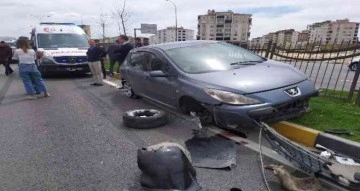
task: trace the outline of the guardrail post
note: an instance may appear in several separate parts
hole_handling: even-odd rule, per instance
[[[272,46],[269,59],[273,59],[273,56],[277,45],[276,44],[275,42]]]
[[[272,41],[269,41],[267,45],[265,56],[265,58],[269,58],[269,54],[271,49]]]
[[[350,91],[348,97],[348,101],[351,102],[353,97],[353,95],[356,90],[355,90],[357,83],[357,82],[359,78],[360,70],[360,66],[358,65],[351,85]],[[360,105],[360,94],[358,90],[357,93],[357,98],[355,102],[356,105]]]

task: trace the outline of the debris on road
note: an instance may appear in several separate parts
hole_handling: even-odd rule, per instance
[[[225,168],[233,168],[236,164],[236,155],[235,144],[233,141],[229,140],[216,136],[208,136],[208,127],[202,124],[201,116],[199,116],[192,111],[191,114],[194,118],[195,122],[199,128],[193,130],[194,137],[186,141],[185,144],[191,155],[193,162],[194,167],[211,168],[218,169]]]
[[[271,164],[266,166],[265,165],[265,169],[272,170],[273,172],[277,177],[283,188],[289,191],[318,191],[321,189],[321,185],[318,180],[314,177],[308,177],[302,178],[296,177],[291,174],[286,170],[284,166]]]
[[[158,127],[164,125],[168,122],[168,118],[166,113],[163,111],[158,110],[154,109],[136,109],[125,112],[123,116],[123,124],[128,127],[142,129],[153,128]]]
[[[312,144],[313,146],[308,145],[307,147],[298,142],[287,138],[266,124],[262,122],[262,129],[274,150],[281,155],[308,174],[328,179],[345,187],[352,190],[360,190],[360,181],[355,179],[355,174],[360,171],[360,166],[356,166],[360,159],[353,157],[349,157],[352,153],[333,151],[337,144],[339,148],[342,144],[353,149],[353,153],[358,154],[357,149],[359,145],[344,139],[323,133],[314,134],[315,138]],[[327,147],[332,146],[332,149]]]
[[[147,188],[154,189],[171,189],[191,191],[196,191],[201,189],[197,181],[196,176],[196,172],[194,168],[191,163],[191,157],[188,151],[182,146],[180,144],[168,142],[165,142],[145,148],[138,149],[137,158],[138,166],[142,172],[141,179],[141,185]]]

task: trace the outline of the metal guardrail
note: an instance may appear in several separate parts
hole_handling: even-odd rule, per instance
[[[301,43],[287,44],[287,46],[280,46],[276,43],[269,42],[269,43],[262,45],[253,45],[248,47],[248,49],[264,57],[278,61],[287,63],[298,69],[307,75],[314,83],[318,89],[322,89],[322,95],[337,98],[360,106],[360,99],[359,95],[360,83],[358,83],[359,77],[359,71],[353,72],[348,69],[348,64],[353,61],[354,57],[360,56],[360,44],[343,43],[339,44],[335,42],[332,44],[328,44],[322,45],[321,42],[315,43]]]

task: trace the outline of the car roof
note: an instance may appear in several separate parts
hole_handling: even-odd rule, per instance
[[[172,42],[159,44],[147,46],[143,47],[150,48],[155,48],[164,50],[168,50],[173,49],[186,47],[199,45],[208,44],[219,43],[218,41],[204,40],[193,40],[191,41],[184,41]]]

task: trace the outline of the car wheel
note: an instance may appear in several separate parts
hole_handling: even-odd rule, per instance
[[[158,110],[154,109],[137,109],[135,110],[131,110],[126,112],[123,116],[123,124],[128,127],[133,128],[142,129],[153,128],[158,127],[164,125],[168,122],[168,118],[166,113],[163,111]]]
[[[125,93],[126,96],[130,98],[136,98],[136,95],[131,86],[129,82],[125,81],[123,83],[123,89]]]
[[[185,114],[190,114],[190,112],[195,112],[203,125],[210,125],[214,123],[213,116],[211,112],[210,112],[205,108],[198,102],[195,100],[191,98],[188,97],[183,99],[180,102],[180,107],[181,111]]]
[[[356,71],[357,69],[358,64],[359,66],[359,62],[352,62],[349,67],[351,71]]]

